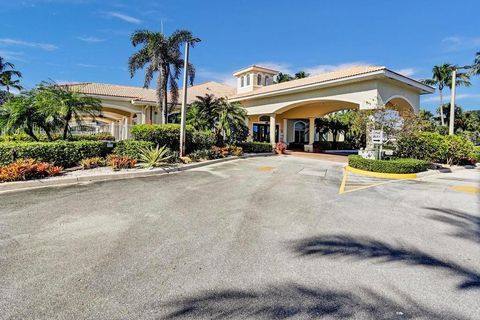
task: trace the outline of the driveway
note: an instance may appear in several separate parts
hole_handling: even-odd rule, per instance
[[[338,194],[342,176],[342,163],[283,156],[239,160],[160,177],[115,181],[60,188],[50,188],[0,195],[0,319],[365,319],[478,319],[480,312],[480,223],[479,194],[465,187],[478,186],[479,170],[470,170],[413,181],[398,181]]]

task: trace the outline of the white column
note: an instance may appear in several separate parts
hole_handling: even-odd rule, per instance
[[[288,119],[283,119],[283,142],[288,145]]]
[[[115,121],[112,121],[110,124],[110,133],[114,138],[115,136]]]
[[[121,138],[125,139],[128,139],[128,129],[129,119],[128,117],[124,117],[122,120],[123,124],[123,137]]]
[[[312,145],[313,145],[315,137],[315,118],[309,118],[309,144]]]
[[[270,117],[270,142],[274,147],[275,143],[275,131],[276,127],[275,116],[276,116],[275,114],[271,114]]]
[[[141,118],[140,119],[140,124],[145,124],[147,123],[147,119],[146,108],[145,106],[142,106]]]

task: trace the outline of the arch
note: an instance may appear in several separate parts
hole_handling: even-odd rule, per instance
[[[241,79],[241,85],[239,86],[244,87],[245,77],[243,76],[239,78]]]
[[[263,75],[259,74],[257,76],[257,85],[261,85],[262,83],[262,76]]]
[[[250,77],[251,79],[250,74],[247,74],[246,77],[246,86],[249,86],[250,84]]]
[[[413,103],[407,98],[403,96],[399,95],[394,95],[390,97],[389,97],[385,103],[385,106],[393,109],[399,112],[400,115],[403,116],[406,114],[411,113],[415,113],[416,112],[416,108],[415,108]]]
[[[266,86],[270,85],[270,78],[267,74],[264,79],[264,85]]]
[[[332,112],[349,109],[358,109],[360,105],[359,103],[341,100],[321,99],[316,99],[300,102],[298,102],[282,106],[275,111],[276,114],[282,114],[286,117],[290,118],[313,117],[320,117]]]
[[[299,143],[301,144],[306,142],[307,129],[307,125],[306,121],[298,120],[293,123],[293,133],[294,143]]]

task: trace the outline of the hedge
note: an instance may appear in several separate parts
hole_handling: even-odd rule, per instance
[[[46,162],[56,166],[69,167],[75,166],[82,159],[100,156],[105,154],[104,144],[99,141],[76,141],[72,142],[64,141],[58,141],[56,142],[0,142],[0,165],[6,165],[13,162],[13,154],[15,150],[16,159],[26,159],[30,158],[42,162]]]
[[[133,159],[140,160],[140,148],[147,148],[154,147],[154,143],[147,141],[126,140],[122,140],[117,143],[115,149],[114,148],[114,153],[120,156],[126,156]]]
[[[156,145],[165,146],[172,150],[179,150],[180,124],[154,124],[150,125],[146,124],[141,124],[133,127],[131,131],[132,136],[136,140],[150,141]],[[194,130],[192,126],[186,126],[186,152],[189,153],[195,151],[195,150],[208,149],[216,143],[215,138],[212,132],[203,132]]]
[[[244,142],[237,145],[243,148],[243,152],[248,153],[266,153],[273,152],[273,148],[271,144],[266,142],[259,142],[247,141],[249,142]]]
[[[427,161],[414,159],[407,159],[385,160],[378,160],[366,159],[358,155],[348,155],[348,166],[362,170],[375,172],[390,173],[396,173],[400,174],[407,173],[415,173],[419,172],[426,171],[429,163]]]
[[[100,132],[102,133],[86,134],[85,135],[75,134],[68,137],[67,141],[83,141],[87,140],[94,141],[100,141],[102,140],[113,141],[116,139],[109,133]],[[22,133],[16,134],[0,136],[0,142],[35,142],[29,135]],[[38,139],[43,142],[48,142],[48,137],[44,134],[36,134]],[[57,133],[52,135],[53,141],[61,140],[62,135]]]

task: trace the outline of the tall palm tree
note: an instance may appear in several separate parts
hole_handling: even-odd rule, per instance
[[[445,125],[444,119],[443,104],[443,91],[445,87],[451,87],[452,79],[452,71],[455,66],[447,63],[440,65],[434,66],[432,70],[432,79],[426,79],[421,81],[428,85],[435,86],[439,89],[440,103],[440,107],[439,105],[440,112],[441,126]],[[468,73],[457,72],[456,85],[459,86],[470,86],[469,75]]]
[[[38,114],[33,102],[32,97],[28,95],[23,95],[16,97],[14,97],[0,106],[0,127],[7,133],[12,133],[18,130],[22,130],[27,134],[35,141],[39,141],[38,137],[35,134],[35,126],[41,122],[41,116]]]
[[[146,30],[136,30],[131,37],[131,42],[134,47],[144,45],[129,58],[128,64],[131,77],[134,77],[136,71],[146,67],[144,79],[144,87],[147,88],[157,72],[156,86],[157,106],[162,115],[162,123],[167,122],[169,110],[168,103],[168,89],[170,89],[170,99],[171,109],[174,108],[178,101],[178,86],[177,82],[180,77],[184,63],[180,48],[182,44],[188,43],[193,47],[197,39],[195,39],[190,31],[184,30],[177,30],[169,36],[167,36],[161,32],[153,32]],[[193,84],[195,73],[195,68],[189,63],[187,72],[189,76],[190,84]]]
[[[473,67],[473,71],[472,73],[476,75],[480,75],[480,51],[476,53]]]
[[[5,87],[8,94],[9,92],[10,94],[10,89],[22,90],[23,88],[20,84],[20,80],[18,80],[12,79],[12,75],[15,75],[6,71],[5,73],[1,74],[0,79],[0,85]]]
[[[5,86],[7,92],[0,90],[0,104],[10,96],[9,92],[11,87],[19,86],[19,80],[11,80],[15,77],[21,78],[22,76],[21,71],[15,70],[15,66],[12,62],[7,62],[4,58],[0,56],[0,87]]]
[[[204,96],[196,96],[197,100],[193,103],[198,109],[199,115],[201,119],[205,122],[207,129],[213,129],[215,126],[217,120],[218,122],[218,114],[217,116],[218,107],[221,102],[221,100],[217,98],[212,94],[207,94]]]

